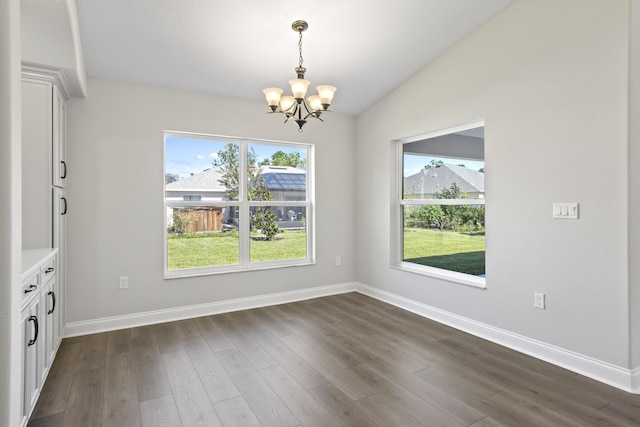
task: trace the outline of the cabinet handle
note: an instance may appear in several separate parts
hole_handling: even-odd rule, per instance
[[[52,267],[50,267],[45,270],[45,274],[46,274],[50,273],[54,271],[54,268]]]
[[[65,161],[60,161],[63,167],[64,167],[64,171],[62,175],[61,174],[61,179],[65,179],[67,175],[67,166]]]
[[[52,297],[52,307],[47,313],[48,315],[52,314],[55,310],[56,304],[56,300],[55,293],[52,291],[51,291],[46,294]]]
[[[33,339],[29,340],[28,344],[26,345],[31,346],[37,341],[37,340],[39,332],[39,328],[37,316],[31,315],[28,319],[28,321],[30,321],[34,322],[34,327],[35,331],[34,335],[35,335]]]
[[[64,208],[62,212],[61,211],[61,215],[66,215],[67,213],[68,207],[68,203],[66,197],[61,197],[61,201],[62,199],[64,202]]]
[[[24,293],[26,294],[34,291],[37,289],[37,286],[32,284],[32,285],[29,286],[29,288],[25,289]]]

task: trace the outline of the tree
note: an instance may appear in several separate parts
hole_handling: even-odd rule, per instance
[[[482,173],[485,173],[485,168],[483,167],[478,170],[478,171]]]
[[[305,167],[306,161],[300,157],[300,153],[296,152],[290,153],[286,153],[280,150],[273,153],[270,159],[266,159],[259,163],[262,165],[284,166],[299,167]]]
[[[265,240],[273,240],[275,236],[279,231],[278,227],[275,223],[276,216],[275,215],[268,206],[257,206],[251,216],[251,227],[259,230],[265,236]],[[264,186],[264,182],[260,180],[257,185],[250,188],[249,191],[249,199],[252,200],[269,201],[273,199],[268,189]]]
[[[169,184],[173,182],[177,181],[181,178],[176,174],[168,173],[166,173],[165,178],[165,184]]]
[[[238,200],[240,154],[238,145],[229,143],[225,146],[224,150],[219,150],[217,159],[212,166],[220,168],[221,176],[218,182],[227,189],[226,192],[229,200]],[[260,179],[258,166],[256,166],[257,155],[253,149],[248,151],[247,174],[248,182],[250,187],[255,186]]]
[[[424,169],[428,169],[435,168],[439,167],[445,163],[441,160],[437,160],[433,159],[428,164],[424,166]]]
[[[416,221],[416,225],[419,227],[429,228],[432,225],[437,225],[439,226],[442,221],[444,213],[440,205],[424,205],[418,209],[411,212],[410,217]]]
[[[462,225],[466,225],[469,227],[474,227],[483,226],[485,214],[484,206],[462,205],[442,205],[443,216],[438,224],[440,229],[454,229]],[[456,183],[452,183],[449,188],[445,188],[440,192],[434,194],[434,198],[439,199],[467,199],[467,194],[460,189]]]
[[[224,150],[218,151],[218,159],[212,165],[220,168],[221,176],[218,181],[222,185],[227,188],[227,195],[230,200],[238,200],[239,194],[239,188],[240,152],[238,145],[229,143],[225,146]],[[250,149],[247,154],[247,170],[248,192],[248,200],[257,201],[266,201],[273,200],[270,192],[264,185],[263,179],[259,172],[259,168],[256,164],[257,156],[254,150]],[[279,231],[275,221],[276,217],[268,206],[260,206],[255,208],[255,212],[251,216],[251,226],[261,231],[264,235],[266,240],[272,240]]]

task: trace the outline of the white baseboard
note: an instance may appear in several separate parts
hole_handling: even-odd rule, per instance
[[[355,288],[358,292],[422,316],[523,353],[631,393],[640,394],[640,369],[629,370],[564,349],[498,328],[409,299],[361,283]]]
[[[67,323],[64,337],[72,337],[122,329],[211,315],[287,303],[355,291],[358,283],[350,282],[341,284],[311,288],[293,291],[249,297],[175,308],[138,313],[134,314]]]

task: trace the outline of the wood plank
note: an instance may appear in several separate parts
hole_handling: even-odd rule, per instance
[[[312,389],[308,392],[326,408],[342,425],[355,427],[360,426],[366,427],[371,426],[381,425],[365,411],[360,408],[344,393],[332,383],[328,383]]]
[[[60,412],[60,413],[48,415],[43,417],[39,418],[32,419],[28,422],[27,427],[62,427],[64,420],[64,412]]]
[[[170,322],[168,323],[153,325],[149,327],[151,332],[154,336],[160,353],[169,353],[184,350],[182,344],[182,340],[185,336],[176,326],[174,322]]]
[[[328,380],[281,341],[269,333],[269,331],[253,332],[252,337],[285,369],[304,387],[307,389],[313,388],[328,382]]]
[[[306,427],[311,427],[315,426],[322,427],[334,425],[338,425],[338,421],[320,404],[285,370],[279,366],[262,369],[259,373],[288,407],[296,417]]]
[[[225,314],[217,317],[216,321],[222,325],[225,333],[234,344],[236,348],[240,351],[256,370],[277,365],[277,363],[265,349],[252,338],[249,332],[254,329],[241,315]]]
[[[105,377],[105,368],[92,369],[77,371],[74,375],[65,411],[63,426],[74,427],[80,426],[87,427],[102,427],[104,383]]]
[[[260,329],[267,329],[272,334],[277,337],[279,337],[293,334],[294,332],[288,327],[287,322],[273,314],[272,311],[265,308],[249,310],[247,313],[254,319]]]
[[[57,354],[32,415],[33,420],[34,419],[64,412],[67,403],[67,399],[71,389],[72,381],[80,354],[82,345],[79,341],[74,344],[66,344],[60,346]]]
[[[162,358],[172,390],[175,403],[183,425],[214,426],[223,426],[217,415],[212,405],[195,369],[192,364],[186,351],[185,350],[162,354]]]
[[[425,425],[460,426],[467,425],[455,419],[440,408],[419,397],[404,387],[397,384],[380,375],[376,368],[365,364],[350,368],[361,378],[368,378],[368,383],[373,387],[380,391],[377,396],[384,396],[385,406],[391,411],[402,412],[407,414]]]
[[[230,349],[216,354],[256,416],[264,426],[295,426],[299,424],[298,420],[258,373],[238,349]]]
[[[194,337],[183,340],[183,344],[190,359],[212,403],[216,403],[240,396],[241,394],[218,359],[206,343],[203,337]]]
[[[81,353],[77,362],[76,371],[93,370],[99,368],[104,368],[106,364],[106,355],[107,335],[103,333],[101,334],[97,334],[89,335],[78,341],[82,344]]]
[[[171,427],[182,426],[182,424],[172,395],[168,395],[141,402],[140,404],[143,427]]]
[[[135,328],[132,332],[132,342],[134,361],[134,365],[140,402],[171,394],[171,389],[157,344],[153,332],[154,326],[149,327]]]
[[[246,401],[243,397],[238,397],[217,403],[214,406],[224,426],[251,427],[261,427],[262,425]]]
[[[108,351],[105,375],[105,386],[103,408],[103,427],[119,427],[124,426],[133,427],[137,427],[142,425],[134,364],[131,352],[117,352],[116,350],[122,348],[121,343],[114,340],[110,340],[110,347],[108,344]]]
[[[333,383],[352,399],[357,400],[375,393],[375,390],[371,388],[350,371],[342,366],[334,360],[328,357],[326,353],[323,351],[322,346],[315,343],[309,343],[295,335],[280,338],[285,344],[327,379]]]
[[[235,348],[235,346],[215,321],[216,316],[205,316],[194,320],[199,328],[201,336],[205,339],[207,343],[214,352],[223,351],[228,349]]]
[[[472,424],[486,417],[486,414],[479,411],[424,380],[418,376],[391,363],[379,363],[375,364],[364,364],[371,369],[393,382],[398,386],[405,388],[432,405],[439,408],[447,414],[465,425]]]
[[[110,355],[119,353],[130,352],[132,349],[131,333],[131,329],[123,329],[121,330],[111,331],[106,333],[107,347],[107,357]]]

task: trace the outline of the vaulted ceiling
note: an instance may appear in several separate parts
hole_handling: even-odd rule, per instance
[[[309,23],[309,29],[303,33],[303,57],[311,85],[330,84],[338,87],[332,108],[337,113],[357,115],[413,75],[509,4],[512,0],[250,0],[76,0],[82,50],[88,76],[145,84],[250,100],[263,100],[262,89],[268,86],[280,86],[288,92],[288,80],[295,78],[294,68],[298,65],[298,34],[291,29],[292,22],[301,18]]]

